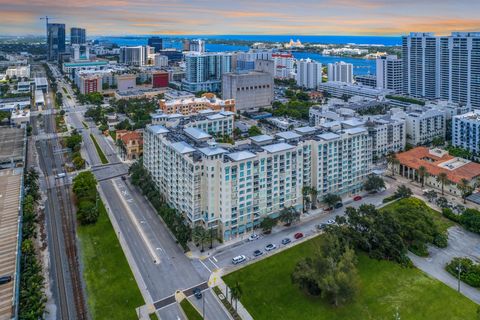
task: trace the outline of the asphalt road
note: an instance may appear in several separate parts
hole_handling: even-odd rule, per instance
[[[119,225],[119,237],[124,238],[123,244],[128,246],[127,255],[131,254],[129,261],[134,262],[131,266],[136,278],[140,277],[139,286],[147,302],[155,302],[170,297],[178,290],[183,290],[197,286],[208,280],[210,273],[197,261],[187,258],[169,231],[161,221],[153,208],[138,190],[119,178],[110,178],[126,172],[128,166],[124,164],[118,164],[119,160],[115,152],[115,146],[100,133],[96,127],[84,119],[83,114],[86,109],[77,108],[73,99],[66,98],[63,103],[68,111],[68,120],[73,126],[82,132],[83,140],[83,149],[90,166],[93,166],[93,171],[100,181],[99,186],[104,196],[103,200]],[[207,293],[208,315],[206,319],[223,320],[229,318],[218,301],[214,297]],[[163,319],[183,319],[176,303],[158,310],[157,314]],[[94,145],[90,138],[89,133],[93,134],[111,164],[102,166]],[[71,92],[71,88],[62,81],[58,81],[60,87],[66,87],[67,92]],[[90,128],[86,130],[81,121],[88,123]]]

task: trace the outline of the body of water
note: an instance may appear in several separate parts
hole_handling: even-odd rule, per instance
[[[303,42],[338,44],[348,43],[365,44],[382,45],[387,46],[398,45],[402,42],[400,37],[353,36],[301,36],[297,37],[276,35],[252,35],[250,36],[230,35],[224,36],[189,36],[188,38],[196,38],[200,37],[207,40],[206,46],[206,50],[210,52],[233,51],[249,51],[249,46],[226,44],[214,44],[208,43],[208,39],[242,40],[255,41],[264,41],[287,42],[292,38],[296,40],[299,39]],[[342,61],[354,64],[354,74],[358,75],[375,74],[376,61],[372,60],[346,57],[328,56],[315,53],[305,52],[292,52],[296,59],[308,58],[320,62],[325,65],[329,63],[333,63]],[[112,42],[120,46],[130,46],[147,45],[148,36],[136,37],[100,37],[96,40]],[[187,36],[172,36],[170,37],[164,37],[164,48],[171,48],[182,49],[182,40]]]

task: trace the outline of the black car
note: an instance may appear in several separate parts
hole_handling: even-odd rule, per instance
[[[286,245],[290,243],[292,241],[288,238],[283,239],[281,242],[283,245]]]
[[[193,291],[194,296],[198,299],[201,299],[202,297],[202,293],[200,289],[201,288],[195,288]]]
[[[343,203],[339,202],[337,203],[336,203],[334,207],[337,209],[343,207]]]
[[[262,251],[257,249],[257,251],[256,249],[253,254],[256,258],[257,257],[263,254],[263,252]]]
[[[3,284],[9,283],[12,279],[13,278],[9,275],[3,275],[5,276],[1,276],[0,279],[0,285]]]

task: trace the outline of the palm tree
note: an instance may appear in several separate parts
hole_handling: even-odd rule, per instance
[[[330,208],[332,207],[339,202],[341,202],[341,197],[335,194],[334,194],[328,193],[330,194],[326,194],[322,200],[323,204],[324,203]]]
[[[204,252],[204,245],[207,240],[208,240],[209,234],[203,227],[198,225],[199,226],[195,226],[195,227],[192,234],[193,240],[196,243],[201,245],[201,252]]]
[[[315,187],[310,187],[310,194],[312,206],[312,209],[316,209],[317,199],[318,192]]]
[[[303,212],[305,213],[307,211],[306,204],[308,200],[308,198],[307,196],[309,195],[311,187],[305,186],[302,189],[302,193],[303,199],[302,197],[303,203]]]
[[[231,289],[231,299],[235,299],[235,309],[237,313],[238,300],[240,300],[242,296],[243,292],[241,287],[238,281],[237,280],[235,284]]]
[[[449,184],[451,182],[448,180],[448,176],[447,173],[443,172],[441,172],[437,177],[437,179],[441,184],[442,195],[444,195],[444,186]]]
[[[425,177],[429,176],[428,175],[428,173],[426,167],[422,166],[421,165],[418,169],[418,175],[421,181],[422,187],[423,189],[424,185]]]
[[[292,207],[284,207],[280,213],[279,218],[282,222],[284,222],[286,226],[288,226],[292,224],[294,222],[298,220],[299,220],[300,214]]]
[[[473,187],[471,187],[468,180],[464,178],[463,178],[458,185],[458,189],[461,191],[463,200],[464,200],[464,205],[466,202],[466,197],[472,193],[473,189]]]
[[[393,152],[392,152],[388,154],[386,158],[387,160],[387,165],[388,163],[391,167],[392,175],[393,177],[395,174],[395,166],[399,164],[400,162],[397,157],[395,153]]]

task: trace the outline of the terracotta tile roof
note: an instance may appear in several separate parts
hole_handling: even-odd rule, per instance
[[[124,133],[120,138],[126,146],[130,141],[134,140],[138,141],[141,146],[143,143],[143,138],[141,134],[139,132],[135,131],[131,131],[131,132]]]
[[[397,154],[397,159],[404,165],[417,170],[420,166],[424,166],[430,175],[437,176],[442,172],[446,173],[449,180],[455,183],[460,183],[462,179],[472,180],[473,179],[480,176],[480,164],[472,162],[463,165],[455,169],[451,170],[445,168],[439,167],[440,164],[455,158],[447,153],[441,156],[430,153],[429,148],[423,147],[417,147],[408,151]]]

